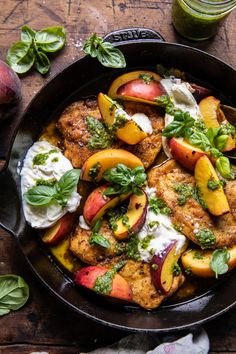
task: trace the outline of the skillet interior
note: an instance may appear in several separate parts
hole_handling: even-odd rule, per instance
[[[3,173],[0,177],[3,192],[0,197],[0,206],[4,205],[4,213],[1,212],[3,225],[14,233],[28,262],[44,284],[59,298],[77,312],[81,313],[107,324],[117,327],[130,330],[163,331],[186,328],[193,325],[208,320],[225,311],[234,305],[236,298],[234,294],[236,287],[236,279],[231,274],[215,288],[190,301],[169,306],[163,306],[156,310],[150,312],[130,306],[118,306],[84,290],[76,288],[69,277],[56,267],[53,261],[39,244],[36,232],[25,223],[19,198],[20,192],[19,177],[17,173],[18,161],[22,161],[27,150],[38,137],[42,128],[48,120],[56,116],[71,102],[79,98],[95,94],[101,91],[105,92],[108,85],[114,77],[120,75],[123,71],[106,69],[91,58],[83,58],[67,68],[46,85],[34,99],[25,113],[14,143],[10,159],[9,170]],[[214,87],[219,94],[224,93],[225,102],[236,106],[236,94],[234,87],[236,72],[231,68],[215,58],[194,49],[176,44],[160,43],[151,40],[144,43],[134,42],[120,46],[127,60],[127,71],[143,68],[153,69],[156,63],[160,63],[168,67],[172,66],[187,72],[210,87]]]

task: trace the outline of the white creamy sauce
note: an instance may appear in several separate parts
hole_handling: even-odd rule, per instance
[[[151,236],[150,241],[145,249],[140,246],[142,246],[142,242],[139,242],[138,247],[141,259],[149,263],[151,259],[154,254],[161,254],[166,248],[169,245],[174,241],[177,241],[176,253],[180,252],[184,245],[186,241],[186,237],[173,228],[171,220],[167,215],[160,214],[156,215],[148,206],[148,209],[145,223],[144,225],[137,235],[140,241],[141,241],[150,234]],[[145,191],[149,199],[156,196],[155,191],[157,190],[154,188],[146,188]],[[150,227],[150,223],[154,223],[155,221],[156,223],[154,226]]]
[[[115,112],[115,119],[119,118],[120,116],[124,117],[127,121],[133,120],[141,129],[143,131],[148,134],[152,134],[153,131],[151,122],[147,115],[143,114],[145,113],[140,113],[138,112],[131,116],[125,112],[126,111],[121,108],[117,108]]]
[[[46,228],[53,225],[58,220],[65,214],[68,212],[74,212],[77,208],[79,206],[81,197],[75,189],[72,193],[68,200],[67,204],[64,208],[58,204],[54,204],[47,206],[32,206],[25,202],[23,194],[36,185],[37,180],[41,179],[46,180],[54,178],[58,181],[66,171],[73,169],[73,167],[68,159],[62,154],[60,150],[46,141],[40,141],[35,143],[28,151],[24,160],[21,172],[21,189],[22,193],[23,207],[25,218],[30,225],[35,228]],[[55,152],[50,153],[44,164],[39,165],[33,164],[33,160],[36,155],[50,152],[51,150],[55,150]]]

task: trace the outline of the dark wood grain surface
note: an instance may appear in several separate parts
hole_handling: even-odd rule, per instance
[[[82,55],[81,48],[84,39],[92,32],[96,32],[101,35],[116,29],[136,26],[153,28],[161,33],[167,41],[191,45],[217,56],[236,68],[236,10],[227,18],[214,39],[199,43],[189,42],[181,38],[173,29],[171,23],[171,0],[156,1],[152,0],[60,0],[2,0],[0,4],[0,59],[5,59],[7,50],[10,44],[18,40],[21,27],[26,24],[35,29],[58,25],[64,25],[67,31],[67,43],[64,49],[53,58],[51,72],[44,78],[39,74],[32,72],[21,79],[23,96],[23,109],[41,87],[53,76]],[[15,273],[23,276],[30,286],[30,300],[24,308],[1,318],[0,327],[0,354],[17,353],[47,352],[51,354],[73,354],[111,343],[125,336],[128,333],[105,327],[92,321],[76,315],[59,302],[42,286],[28,267],[15,241],[7,232],[0,230],[0,274]],[[223,316],[204,326],[209,335],[211,344],[211,352],[226,353],[236,353],[236,310],[232,310]]]

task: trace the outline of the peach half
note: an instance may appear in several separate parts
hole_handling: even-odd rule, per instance
[[[102,179],[103,175],[106,170],[114,167],[118,164],[121,163],[132,169],[138,166],[143,166],[142,161],[138,157],[131,153],[125,150],[121,149],[107,149],[98,152],[89,157],[85,162],[82,167],[81,172],[81,177],[80,175],[81,180],[89,181],[93,182],[93,178],[90,172],[94,167],[98,167],[97,175],[96,178],[96,182]]]
[[[165,95],[165,91],[160,82],[161,78],[158,74],[150,71],[134,71],[132,72],[126,73],[120,76],[113,81],[108,91],[108,96],[114,99],[120,99],[139,102],[147,103],[157,105],[154,99],[160,96]],[[145,77],[151,79],[146,81]]]
[[[138,143],[146,137],[147,135],[138,125],[135,121],[134,122],[130,116],[128,121],[121,127],[116,130],[115,133],[118,138],[128,144],[133,145]],[[98,106],[103,119],[105,123],[109,126],[116,122],[116,113],[118,109],[122,114],[122,110],[126,116],[126,113],[118,104],[106,95],[102,93],[98,93]]]

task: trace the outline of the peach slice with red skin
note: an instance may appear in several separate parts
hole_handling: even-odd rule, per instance
[[[82,268],[75,273],[74,279],[76,284],[79,285],[83,286],[89,289],[93,290],[97,279],[101,276],[105,275],[105,274],[109,269],[103,266],[97,265],[95,266],[90,266]],[[112,282],[112,288],[110,292],[110,293],[105,294],[106,296],[113,297],[124,300],[128,301],[132,301],[132,291],[129,285],[125,279],[121,276],[119,274],[115,274],[113,279]]]
[[[48,244],[54,244],[58,242],[64,238],[71,230],[73,226],[73,223],[75,215],[74,213],[67,213],[54,224],[54,225],[47,229],[45,233],[42,238],[43,242],[47,243]]]
[[[185,141],[179,138],[171,138],[171,139],[169,143],[170,150],[173,157],[180,165],[192,171],[193,171],[197,161],[200,157],[205,155],[205,152],[204,152],[200,149],[191,145]]]
[[[219,184],[218,188],[214,190],[208,188],[208,180],[219,182],[219,179],[215,170],[211,162],[206,155],[199,158],[195,166],[194,176],[195,176],[196,185],[199,189],[201,196],[203,200],[206,204],[210,213],[213,215],[218,216],[222,215],[230,211],[229,205],[224,191],[223,187]]]
[[[182,253],[186,249],[188,242],[186,241],[182,248],[177,251],[177,241],[173,240],[161,253],[153,256],[150,263],[151,275],[154,286],[155,285],[156,289],[166,294],[171,290],[172,285],[174,276],[174,271],[173,273],[174,266],[178,260]]]
[[[140,195],[132,194],[130,198],[128,208],[126,214],[122,217],[126,217],[127,220],[127,224],[123,222],[123,218],[117,220],[116,223],[116,228],[114,232],[115,237],[119,240],[123,240],[127,238],[132,234],[137,233],[142,227],[145,221],[147,210],[148,200],[145,192],[140,190]]]
[[[123,126],[116,130],[115,135],[121,140],[127,143],[127,144],[134,145],[138,143],[148,135],[138,126],[138,124],[134,121],[130,118]],[[113,124],[116,120],[116,113],[117,109],[121,109],[118,104],[106,95],[102,93],[98,93],[98,103],[99,109],[103,119],[108,126]]]
[[[132,169],[138,166],[143,166],[142,161],[138,157],[131,153],[125,150],[121,149],[107,149],[98,152],[89,157],[82,166],[80,178],[86,181],[94,181],[90,174],[90,169],[95,166],[99,166],[98,172],[96,177],[96,181],[100,181],[102,179],[103,175],[106,170],[114,167],[118,164],[121,163]]]
[[[108,209],[113,208],[129,197],[130,193],[126,194],[116,195],[110,195],[108,196],[104,195],[105,190],[106,190],[109,185],[104,185],[102,186],[97,188],[91,192],[91,193],[86,200],[83,210],[83,214],[85,221],[89,224],[94,225],[98,219],[99,219],[105,214]]]
[[[166,94],[165,91],[160,82],[161,78],[158,74],[150,71],[135,71],[127,73],[120,76],[113,81],[108,91],[108,96],[114,99],[120,99],[139,102],[147,103],[157,105],[155,98]],[[142,79],[142,75],[147,75],[151,78],[150,82],[146,83],[144,79]]]

